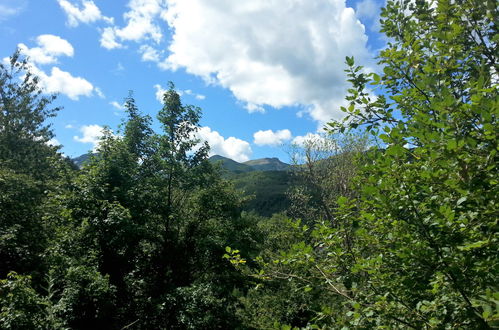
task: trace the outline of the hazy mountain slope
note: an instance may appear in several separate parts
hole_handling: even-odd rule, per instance
[[[249,172],[254,170],[251,166],[240,163],[233,160],[232,159],[217,155],[215,155],[211,157],[210,156],[209,161],[213,164],[219,164],[223,170],[230,171],[228,172],[235,173],[240,173]]]
[[[243,164],[251,166],[253,169],[261,171],[284,171],[290,169],[291,165],[282,162],[277,158],[260,158],[262,159],[251,160],[243,163]]]

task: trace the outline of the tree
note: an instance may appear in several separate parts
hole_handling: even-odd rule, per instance
[[[366,88],[367,78],[350,58],[348,75],[354,87],[343,125],[350,128],[362,126],[386,143],[386,148],[372,153],[372,165],[365,168],[363,194],[360,203],[359,223],[367,232],[358,239],[363,241],[362,256],[357,263],[373,273],[366,278],[375,289],[365,296],[370,301],[386,300],[384,307],[371,309],[385,316],[406,315],[398,321],[413,326],[491,326],[499,320],[493,296],[497,289],[493,274],[498,270],[497,247],[497,222],[494,199],[497,194],[497,127],[498,103],[497,25],[498,10],[492,1],[438,1],[432,6],[427,2],[392,2],[383,11],[383,32],[393,40],[380,55],[380,62],[384,67],[382,77],[372,74],[373,84],[389,95],[370,100]]]
[[[165,174],[167,182],[166,187],[167,199],[166,204],[167,228],[169,223],[169,218],[172,213],[174,205],[174,188],[186,183],[183,173],[201,163],[201,161],[206,160],[209,148],[206,142],[196,150],[193,149],[200,141],[194,136],[199,129],[200,109],[190,105],[182,105],[179,94],[175,91],[175,87],[173,83],[169,81],[169,89],[163,94],[163,107],[158,114],[158,119],[162,126],[164,134],[160,140],[160,155],[163,165],[166,169]]]
[[[368,137],[362,134],[334,135],[325,134],[318,136],[311,137],[299,145],[293,145],[291,149],[291,156],[295,165],[292,172],[293,176],[293,184],[288,194],[292,202],[287,214],[294,219],[300,219],[309,224],[323,220],[334,223],[334,211],[337,207],[337,200],[339,196],[352,197],[357,195],[351,184],[360,166],[360,159],[368,148]]]
[[[46,120],[55,116],[60,107],[50,108],[50,104],[56,99],[55,95],[45,96],[37,77],[32,74],[29,67],[28,59],[22,57],[18,49],[10,58],[8,64],[0,62],[0,166],[12,169],[19,173],[29,174],[36,179],[46,178],[51,172],[48,158],[54,156],[56,148],[48,145],[48,142],[55,136]]]
[[[22,274],[33,272],[35,283],[39,284],[39,275],[44,263],[41,257],[47,245],[47,240],[51,231],[43,220],[45,213],[44,208],[48,193],[56,190],[54,182],[60,177],[58,170],[64,166],[61,157],[55,153],[57,148],[47,144],[54,136],[46,119],[53,117],[59,108],[50,108],[50,103],[55,99],[55,95],[45,96],[37,78],[30,72],[28,61],[17,51],[10,58],[9,62],[0,64],[0,260],[0,277],[5,277],[9,271],[16,271]]]
[[[383,74],[367,74],[347,56],[347,74],[352,85],[343,121],[330,123],[329,128],[334,132],[362,129],[381,141],[381,148],[373,148],[366,153],[367,163],[358,174],[359,196],[339,198],[335,217],[342,225],[334,227],[326,223],[316,225],[310,233],[311,240],[302,240],[269,260],[263,260],[260,278],[282,278],[300,283],[311,292],[318,290],[331,297],[310,323],[336,327],[342,325],[365,328],[491,328],[499,324],[497,277],[499,270],[497,228],[497,133],[498,99],[497,26],[498,9],[493,1],[440,0],[436,1],[388,1],[382,12],[382,30],[390,40],[379,56]],[[346,250],[342,237],[348,228],[354,228],[353,245]],[[240,258],[236,255],[229,256],[234,264],[241,264]],[[377,87],[377,95],[373,96],[368,84]]]

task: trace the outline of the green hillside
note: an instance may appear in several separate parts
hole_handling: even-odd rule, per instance
[[[215,155],[208,160],[213,164],[220,166],[223,176],[234,183],[236,189],[243,191],[246,196],[250,197],[243,210],[249,211],[253,211],[260,215],[267,216],[284,211],[289,205],[289,200],[286,195],[288,189],[291,181],[291,173],[287,170],[291,169],[291,165],[282,162],[277,158],[263,158],[240,163],[226,157]]]
[[[290,203],[286,193],[291,184],[292,177],[290,172],[286,171],[251,171],[253,172],[242,173],[235,176],[232,179],[236,188],[243,191],[248,196],[254,197],[248,201],[245,207],[245,211],[254,211],[263,216],[267,216],[284,211],[289,207]]]
[[[87,163],[94,154],[90,153],[87,153],[71,159],[75,165],[79,168],[80,168],[86,163]]]
[[[252,160],[242,163],[250,166],[255,170],[262,171],[284,171],[290,169],[291,165],[282,162],[277,158],[264,158],[260,159]]]
[[[209,160],[212,164],[219,165],[225,174],[233,174],[249,172],[254,170],[251,166],[237,162],[229,158],[217,155],[215,155],[211,157],[210,156]]]

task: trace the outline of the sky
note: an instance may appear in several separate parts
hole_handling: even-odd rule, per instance
[[[123,102],[131,89],[140,110],[154,118],[161,107],[161,96],[169,81],[173,82],[184,104],[192,104],[203,109],[198,138],[209,142],[212,154],[218,154],[241,162],[264,157],[276,157],[289,162],[288,146],[321,132],[325,123],[342,117],[341,110],[348,86],[345,75],[345,56],[352,56],[369,71],[377,71],[375,56],[386,40],[379,33],[379,12],[384,0],[91,0],[0,0],[0,59],[4,61],[18,48],[30,59],[32,71],[39,76],[41,85],[45,92],[59,94],[54,105],[64,107],[52,121],[56,138],[53,143],[61,145],[61,152],[73,158],[95,148],[104,124],[115,130],[125,117]],[[159,125],[155,119],[154,128],[159,132]]]

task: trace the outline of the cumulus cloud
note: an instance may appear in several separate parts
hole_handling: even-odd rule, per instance
[[[47,34],[37,36],[36,41],[38,47],[28,48],[25,44],[19,43],[18,47],[23,54],[29,57],[30,61],[37,64],[49,64],[57,62],[57,57],[62,56],[67,56],[72,57],[74,54],[74,50],[71,44],[67,40],[63,39],[58,36]]]
[[[156,18],[162,14],[165,10],[165,4],[163,0],[131,0],[128,4],[129,10],[123,15],[127,24],[124,27],[120,28],[116,26],[105,28],[101,36],[101,46],[108,49],[118,48],[122,46],[121,42],[128,41],[132,41],[139,42],[145,40],[151,40],[157,43],[159,43],[163,35],[160,27],[156,22]]]
[[[198,132],[197,135],[198,138],[203,141],[207,141],[211,148],[210,151],[210,155],[214,155],[216,154],[224,156],[230,158],[239,162],[244,162],[249,160],[252,152],[249,142],[233,137],[225,138],[216,131],[212,131],[210,127],[201,127]]]
[[[104,95],[100,89],[94,86],[88,81],[81,77],[75,77],[70,73],[62,70],[56,66],[52,67],[49,74],[44,70],[40,69],[37,65],[43,65],[57,63],[60,56],[67,56],[72,57],[74,54],[74,50],[71,44],[66,40],[54,35],[45,34],[41,35],[36,38],[37,47],[30,48],[23,44],[18,44],[18,47],[24,55],[28,56],[30,63],[30,68],[32,73],[40,78],[40,86],[48,93],[61,93],[73,100],[78,100],[80,96],[90,96],[94,93],[104,99]]]
[[[275,131],[269,130],[262,130],[258,131],[253,134],[254,139],[254,143],[261,146],[265,145],[274,146],[280,145],[292,138],[291,132],[287,128],[282,130]]]
[[[102,126],[94,124],[95,125],[85,125],[80,128],[80,132],[82,133],[82,136],[74,136],[73,139],[78,142],[85,143],[89,143],[93,145],[93,150],[95,150],[99,143],[100,139],[103,135],[104,128]]]
[[[367,39],[364,27],[358,20],[353,9],[346,7],[345,0],[298,0],[290,2],[276,2],[264,0],[244,1],[222,0],[218,1],[190,0],[168,0],[168,10],[163,14],[173,34],[169,49],[169,55],[160,66],[173,70],[184,68],[188,73],[203,77],[208,83],[216,83],[230,90],[237,99],[245,103],[249,111],[263,111],[264,106],[280,107],[299,105],[305,106],[312,118],[320,122],[324,122],[343,116],[338,106],[343,105],[347,87],[344,69],[345,56],[354,56],[358,62],[370,65],[371,57],[366,47]]]
[[[94,90],[97,96],[102,99],[105,99],[105,96],[101,89],[99,87],[95,87]]]
[[[63,10],[67,16],[67,24],[72,27],[78,26],[80,22],[85,23],[91,23],[97,21],[102,20],[108,23],[113,23],[113,19],[109,17],[103,16],[99,8],[95,4],[92,0],[81,0],[81,6],[74,5],[74,4],[67,0],[58,0],[59,5]]]
[[[292,144],[302,147],[308,142],[319,142],[328,140],[322,135],[317,133],[307,133],[306,135],[302,136],[297,136],[292,140]]]
[[[48,93],[61,93],[73,100],[78,100],[80,96],[85,96],[89,97],[93,94],[94,88],[92,84],[83,78],[72,76],[69,72],[63,71],[57,67],[52,67],[50,75],[32,65],[31,69],[35,75],[37,75],[40,79],[40,86]]]
[[[116,38],[113,27],[107,27],[102,30],[101,36],[100,43],[101,46],[107,49],[111,49],[120,48],[124,46],[116,40]]]

